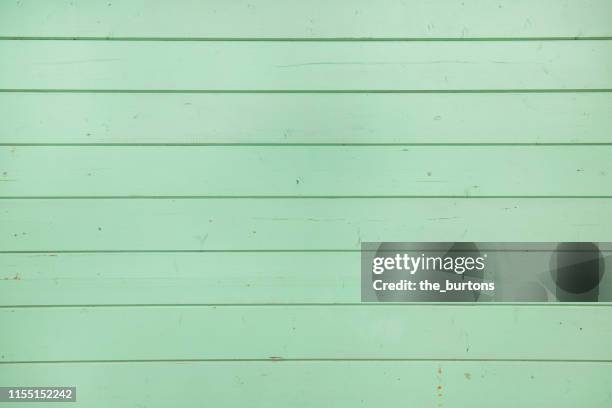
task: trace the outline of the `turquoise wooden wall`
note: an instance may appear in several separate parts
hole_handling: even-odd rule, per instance
[[[360,304],[359,250],[361,241],[612,241],[612,3],[608,0],[453,0],[303,1],[293,0],[67,1],[5,0],[0,5],[0,386],[77,385],[78,402],[67,407],[475,407],[612,407],[612,311],[609,304]]]

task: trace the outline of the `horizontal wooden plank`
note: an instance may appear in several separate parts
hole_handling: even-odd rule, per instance
[[[302,304],[355,304],[361,301],[359,272],[361,268],[361,256],[358,251],[350,252],[251,252],[131,253],[0,253],[0,306],[83,305],[201,305]],[[523,262],[533,265],[542,265],[542,272],[548,268],[549,260],[535,251],[522,254]],[[599,285],[599,301],[612,299],[612,276],[605,274]],[[518,300],[498,289],[503,284],[505,273],[497,276],[498,286],[495,301],[511,302]],[[478,300],[491,301],[482,297]]]
[[[73,403],[53,403],[54,407],[72,407],[105,408],[110,404],[118,408],[142,405],[153,408],[163,408],[176,405],[185,406],[220,405],[227,407],[290,407],[308,408],[334,405],[341,408],[391,406],[401,402],[410,406],[428,407],[440,404],[449,408],[489,408],[493,402],[496,407],[509,408],[553,405],[558,408],[603,407],[609,405],[612,386],[612,365],[608,363],[520,362],[414,362],[410,361],[392,362],[227,362],[84,364],[12,364],[1,366],[0,381],[8,385],[39,386],[43,384],[68,384],[77,386],[77,401]],[[35,407],[41,404],[19,403],[21,407]]]
[[[0,200],[0,251],[113,250],[226,250],[242,249],[259,250],[298,249],[359,249],[362,241],[452,241],[540,241],[544,242],[579,241],[607,242],[612,221],[612,199],[575,199],[569,198],[547,199],[528,198],[458,199],[372,199],[118,199],[20,199]]]
[[[160,94],[0,93],[0,143],[185,143],[420,143],[611,143],[612,136],[612,93],[442,94]]]
[[[200,359],[523,359],[612,360],[609,338],[612,334],[612,320],[609,307],[591,306],[544,307],[540,306],[505,306],[469,307],[438,305],[348,306],[239,306],[161,307],[0,308],[0,325],[12,335],[0,337],[3,362],[32,361],[135,360]]]
[[[494,42],[198,42],[180,42],[22,41],[2,41],[0,45],[0,89],[83,89],[114,90],[259,90],[477,90],[482,89],[503,90],[526,89],[612,89],[612,41]]]
[[[0,254],[0,305],[63,305],[86,304],[126,304],[263,303],[352,303],[360,301],[360,253],[322,252],[238,253],[99,253],[77,254],[66,253],[52,254]]]
[[[194,147],[70,147],[0,147],[0,183],[0,196],[50,196],[59,197],[82,196],[423,196],[551,196],[560,195],[593,196],[612,195],[612,146],[551,146],[535,148],[530,146],[466,147],[411,146],[307,147],[303,146],[273,147],[200,146]]]
[[[482,0],[458,0],[446,1],[442,4],[421,0],[401,1],[397,0],[336,2],[317,1],[304,3],[298,0],[275,1],[271,0],[239,1],[208,0],[204,1],[182,0],[171,4],[161,1],[134,1],[114,2],[95,0],[76,2],[65,0],[48,0],[43,2],[31,0],[1,2],[0,13],[3,17],[0,32],[1,36],[46,36],[159,37],[215,37],[260,38],[291,37],[314,38],[339,37],[416,37],[420,38],[443,37],[496,37],[567,36],[572,37],[612,35],[609,23],[612,18],[612,6],[606,0],[586,0],[579,2],[565,2],[558,0],[541,0],[537,2],[504,0],[493,3]]]

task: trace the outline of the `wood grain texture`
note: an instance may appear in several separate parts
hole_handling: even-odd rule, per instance
[[[224,252],[220,253],[88,253],[0,254],[0,305],[141,304],[177,304],[200,303],[218,304],[239,303],[244,304],[267,303],[354,303],[360,300],[360,253],[308,252]]]
[[[612,143],[612,93],[406,94],[124,94],[42,93],[0,93],[0,143],[48,143],[189,144],[208,143],[293,144],[316,143],[320,144],[397,143]]]
[[[528,146],[440,147],[436,146],[386,147],[361,146],[308,147],[302,146],[280,147],[191,146],[179,147],[70,147],[0,147],[0,197],[145,196],[399,196],[612,196],[612,146],[551,146],[535,148]]]
[[[589,0],[565,2],[561,0],[518,1],[506,0],[491,2],[484,0],[446,0],[443,5],[425,0],[339,1],[316,1],[304,2],[297,0],[276,1],[272,0],[239,1],[207,0],[182,0],[173,2],[132,0],[123,2],[94,0],[79,2],[64,0],[21,0],[1,2],[0,10],[0,36],[59,36],[70,37],[91,36],[109,38],[125,37],[238,38],[310,38],[314,39],[334,37],[404,38],[527,37],[559,37],[610,36],[612,32],[609,22],[612,17],[612,7],[607,0]]]
[[[11,332],[11,336],[0,338],[3,362],[36,361],[235,359],[510,359],[612,360],[609,338],[612,334],[612,320],[608,308],[595,306],[541,307],[502,306],[470,307],[447,305],[351,305],[345,306],[250,306],[156,307],[4,308],[0,308],[0,324]],[[16,339],[31,339],[26,344]]]
[[[375,1],[224,0],[128,1],[11,0],[0,3],[0,328],[0,386],[76,385],[78,403],[55,405],[87,408],[196,406],[253,407],[370,407],[403,405],[418,407],[609,407],[612,403],[611,305],[359,304],[360,243],[366,241],[611,241],[612,3],[606,0],[523,0]]]
[[[316,251],[176,252],[93,252],[4,253],[0,254],[0,306],[23,306],[126,305],[131,306],[154,305],[182,306],[189,305],[275,305],[284,304],[351,305],[361,302],[360,282],[355,272],[361,269],[359,251]],[[599,299],[609,299],[612,295],[612,277],[604,275],[599,287]],[[525,252],[522,256],[526,263],[541,264],[543,259],[536,253]],[[495,301],[510,304],[517,302],[516,298],[506,297]],[[395,302],[408,302],[402,299]]]
[[[361,270],[361,257],[358,250],[342,252],[301,251],[279,252],[135,252],[113,253],[104,252],[82,253],[0,253],[0,306],[7,306],[142,305],[244,305],[313,304],[322,305],[355,304],[361,301],[360,280],[357,272]],[[604,275],[599,287],[599,299],[610,299],[612,295],[612,276]],[[525,251],[521,256],[525,262],[535,264],[543,262],[539,254]],[[560,303],[550,307],[564,307]],[[505,298],[505,302],[511,302],[512,298]]]
[[[296,90],[350,91],[371,90],[397,91],[404,90],[433,90],[612,89],[612,41],[608,41],[498,42],[236,42],[227,41],[205,42],[174,42],[28,41],[0,41],[0,89],[45,90],[61,89],[68,90],[90,89],[101,90],[170,90],[174,91],[197,90],[269,91]]]
[[[321,406],[372,407],[402,403],[418,406],[436,406],[441,403],[444,407],[457,408],[465,407],[488,408],[495,399],[495,407],[535,406],[553,401],[558,408],[573,408],[577,406],[606,407],[612,401],[609,391],[612,387],[612,365],[608,363],[522,362],[389,362],[385,361],[363,362],[215,362],[91,364],[5,364],[0,371],[0,381],[28,385],[53,383],[72,384],[78,388],[76,403],[54,403],[54,407],[107,407],[109,403],[116,407],[133,407],[143,403],[146,407],[163,408],[185,401],[195,405],[207,405],[214,401],[222,401],[225,407],[292,407],[307,408]],[[22,408],[31,406],[20,402]],[[34,408],[41,404],[30,404]]]
[[[605,242],[608,238],[612,212],[612,199],[467,198],[461,199],[402,199],[351,199],[134,199],[115,200],[93,199],[46,199],[0,200],[0,246],[6,251],[117,250],[274,250],[360,249],[361,242],[498,241],[506,242],[537,241],[545,242],[584,241]]]

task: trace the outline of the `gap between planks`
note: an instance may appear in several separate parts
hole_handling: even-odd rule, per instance
[[[513,363],[517,362],[522,363],[588,363],[611,364],[612,360],[572,359],[480,359],[426,359],[414,358],[410,359],[402,358],[320,358],[303,359],[295,358],[287,359],[279,357],[269,357],[271,358],[251,359],[154,359],[132,360],[128,359],[106,360],[45,360],[29,361],[25,360],[21,361],[0,361],[0,365],[39,364],[94,364],[149,363],[203,363],[207,362],[216,363],[220,362],[229,363],[243,363],[248,362],[259,363],[264,362],[268,363],[297,362],[309,363],[344,362],[350,363],[353,362],[448,362],[453,363],[470,362]]]
[[[0,41],[103,41],[136,42],[249,42],[503,42],[526,41],[607,41],[612,40],[612,36],[557,36],[553,37],[547,36],[521,37],[327,37],[321,38],[299,37],[156,37],[112,36],[0,36]]]

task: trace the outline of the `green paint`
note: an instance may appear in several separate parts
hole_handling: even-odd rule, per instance
[[[115,1],[21,0],[0,3],[0,375],[0,386],[76,385],[78,403],[56,405],[74,407],[194,406],[253,407],[489,407],[607,407],[612,405],[611,319],[608,304],[462,304],[359,304],[359,250],[361,241],[612,241],[612,4],[608,1],[449,0],[443,3],[420,0],[298,1]]]

